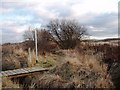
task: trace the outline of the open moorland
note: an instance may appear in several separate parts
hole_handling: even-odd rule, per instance
[[[57,45],[53,44],[53,43],[49,45],[49,49],[47,45],[47,50],[38,50],[38,63],[37,65],[44,68],[47,67],[55,67],[49,71],[42,73],[38,73],[28,76],[12,79],[5,77],[2,78],[2,87],[5,88],[36,88],[34,89],[43,88],[118,88],[120,85],[120,48],[119,43],[118,43],[120,39],[107,39],[105,40],[84,40],[78,45],[73,49],[60,49]],[[29,67],[36,66],[35,57],[35,51],[34,47],[31,51],[31,63],[29,60],[29,53],[28,51],[27,42],[23,42],[21,43],[8,43],[1,45],[2,49],[2,71],[10,70]]]

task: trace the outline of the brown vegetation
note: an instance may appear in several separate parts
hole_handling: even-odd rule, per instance
[[[5,70],[9,70],[14,69],[27,67],[28,66],[27,63],[27,58],[28,54],[24,51],[22,50],[24,49],[20,48],[19,49],[14,45],[11,44],[7,45],[2,45],[2,70],[4,71]]]
[[[47,53],[47,54],[43,56],[39,55],[39,65],[43,67],[49,67],[57,65],[56,66],[56,67],[51,70],[51,71],[36,75],[31,76],[31,78],[27,77],[23,80],[24,84],[26,84],[28,88],[110,88],[119,87],[120,85],[120,66],[119,59],[120,53],[119,46],[110,45],[106,44],[100,45],[93,44],[95,45],[86,44],[82,44],[81,42],[81,45],[76,47],[75,49],[63,50],[57,50],[54,54],[50,53]],[[2,45],[2,58],[3,56],[2,63],[3,61],[2,68],[4,70],[14,69],[18,68],[27,67],[28,62],[27,61],[28,57],[28,53],[22,48],[24,48],[23,45],[20,44],[20,46],[15,44],[4,44],[6,45]],[[9,83],[4,84],[4,87],[9,87],[14,88],[14,84],[17,88],[18,87],[20,86],[12,81],[9,82],[13,84],[7,85]],[[32,56],[33,54],[33,62],[35,59],[35,54],[33,51]],[[27,87],[23,85],[22,87]],[[50,48],[53,46],[49,46]],[[27,83],[28,81],[29,83],[29,84]]]
[[[47,27],[50,32],[52,36],[52,39],[60,48],[65,49],[73,49],[77,46],[76,45],[80,43],[81,38],[85,35],[87,35],[86,30],[86,28],[80,25],[76,20],[62,19],[54,19],[56,20],[51,20],[47,26]]]
[[[69,81],[64,80],[60,77],[56,75],[44,75],[42,76],[38,76],[33,79],[31,87],[34,88],[39,88],[37,89],[42,88],[74,88],[74,83]]]
[[[2,88],[22,88],[19,83],[15,82],[12,82],[9,78],[5,77],[3,78],[2,79]]]
[[[98,56],[98,60],[101,62],[106,64],[107,66],[107,71],[110,76],[111,76],[112,80],[112,81],[117,88],[120,86],[120,81],[119,83],[120,79],[120,65],[119,67],[120,63],[120,49],[119,42],[117,42],[117,45],[114,45],[114,43],[110,44],[112,45],[108,44],[96,44],[90,45],[89,43],[82,46],[83,47],[78,47],[76,48],[79,53],[85,54],[96,55]],[[110,40],[105,40],[108,41]],[[119,40],[118,38],[117,40]],[[114,42],[116,41],[112,41]],[[87,54],[86,52],[87,50]]]

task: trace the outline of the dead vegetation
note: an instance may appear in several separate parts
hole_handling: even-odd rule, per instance
[[[3,77],[5,78],[2,78],[2,88],[22,88],[19,83],[15,82],[14,82],[8,78],[7,77]]]
[[[107,72],[107,68],[105,64],[99,62],[94,56],[87,55],[85,56],[81,56],[76,59],[76,56],[75,58],[71,58],[67,57],[68,60],[62,64],[54,68],[51,72],[52,73],[61,77],[65,80],[70,81],[75,83],[74,87],[79,88],[109,88],[113,87],[113,85],[110,78],[109,74]],[[75,53],[73,50],[72,53],[74,52]],[[81,60],[82,59],[84,60]]]
[[[110,88],[119,87],[120,85],[120,65],[119,61],[120,53],[119,47],[108,45],[107,44],[103,45],[94,45],[94,46],[86,44],[80,44],[82,45],[78,46],[73,50],[74,49],[64,50],[58,50],[53,53],[47,53],[44,55],[40,55],[39,53],[39,65],[43,67],[47,67],[56,66],[55,68],[48,72],[44,73],[40,75],[36,75],[32,76],[33,77],[28,79],[30,80],[22,81],[27,84],[28,84],[28,88]],[[2,70],[6,70],[20,68],[29,66],[28,61],[28,52],[22,48],[17,48],[13,45],[3,45],[2,48]],[[12,81],[9,82],[13,84],[11,84],[3,82],[4,87],[8,87],[15,88],[20,86]],[[32,63],[35,64],[35,53],[33,50],[32,55]],[[7,81],[7,79],[3,80],[6,81]],[[24,88],[24,84],[22,87]],[[29,83],[29,84],[27,83],[28,81]]]
[[[2,68],[3,72],[5,70],[10,70],[19,68],[23,68],[28,66],[27,63],[27,58],[28,54],[24,51],[23,50],[22,48],[16,49],[14,45],[5,45],[3,46],[2,47]]]
[[[65,80],[64,80],[60,77],[56,75],[42,75],[44,76],[36,77],[32,82],[32,83],[31,87],[34,88],[74,88],[74,83],[69,81],[69,82]]]

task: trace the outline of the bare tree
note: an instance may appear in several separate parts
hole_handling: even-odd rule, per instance
[[[86,28],[82,26],[75,20],[61,19],[54,19],[56,20],[51,20],[49,24],[47,26],[50,32],[54,38],[54,40],[62,49],[66,49],[75,48],[75,47],[80,41],[83,36],[87,34],[86,32]]]
[[[35,34],[33,33],[35,33],[33,29],[30,27],[29,26],[28,30],[25,31],[23,35],[24,39],[25,40],[30,41],[34,41],[35,37]]]
[[[50,48],[48,48],[51,44],[52,40],[51,39],[52,36],[51,35],[47,30],[43,29],[39,30],[41,31],[38,31],[37,35],[38,33],[38,46],[40,51],[45,52],[49,52],[50,50]]]
[[[41,53],[45,52],[49,52],[51,48],[49,48],[51,44],[52,40],[51,37],[52,39],[52,35],[47,31],[49,30],[36,28],[37,32],[37,40],[38,44],[37,42],[38,46],[38,51]],[[28,50],[29,47],[33,49],[35,48],[35,41],[34,43],[35,37],[35,31],[30,29],[30,28],[26,31],[25,31],[23,36],[25,40],[25,45],[27,48]]]

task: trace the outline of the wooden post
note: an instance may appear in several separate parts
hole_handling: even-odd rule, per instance
[[[32,61],[31,52],[31,48],[29,48],[28,51],[29,55],[28,60],[30,67],[32,65]]]
[[[36,65],[38,62],[38,57],[37,44],[37,30],[35,28],[35,40],[36,52]]]

